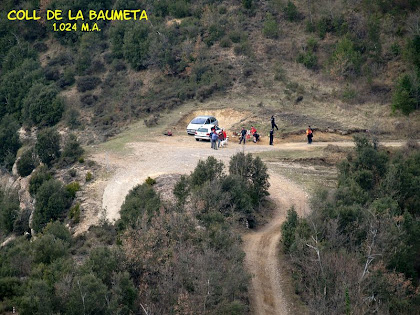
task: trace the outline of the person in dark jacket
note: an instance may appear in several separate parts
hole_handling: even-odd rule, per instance
[[[217,144],[218,136],[215,130],[212,134],[212,138],[211,139],[213,142],[213,147],[216,151],[218,149]]]
[[[278,131],[278,127],[275,122],[275,118],[273,114],[271,117],[271,126],[274,131],[274,126]]]
[[[245,127],[242,127],[241,134],[241,136],[239,144],[241,144],[242,142],[243,139],[243,143],[245,145],[247,131],[243,128]]]
[[[270,132],[270,136],[269,134],[270,139],[270,143],[268,144],[273,145],[274,130],[275,129],[271,129]]]

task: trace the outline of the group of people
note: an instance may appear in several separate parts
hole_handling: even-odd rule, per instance
[[[211,144],[211,148],[217,150],[221,147],[220,146],[221,142],[227,139],[227,135],[225,130],[223,129],[222,128],[218,134],[217,131],[217,126],[215,126],[211,128],[210,138]]]
[[[220,146],[221,142],[226,139],[226,133],[223,128],[219,134],[217,134],[217,125],[211,129],[210,140],[211,138],[211,148],[215,149],[217,150]],[[271,115],[271,129],[269,135],[269,144],[273,146],[274,134],[274,129],[279,130],[276,124],[274,115]],[[240,135],[239,145],[243,143],[245,145],[248,133],[248,132],[243,126],[241,130]],[[253,142],[255,143],[259,141],[260,136],[257,132],[256,128],[251,125],[250,134],[253,138]],[[311,126],[308,126],[306,133],[308,144],[312,144],[313,132]]]

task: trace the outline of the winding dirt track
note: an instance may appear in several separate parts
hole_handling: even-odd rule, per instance
[[[237,143],[230,143],[228,147],[216,151],[211,149],[209,142],[196,142],[190,137],[162,137],[153,142],[139,142],[127,144],[133,150],[127,155],[114,154],[104,151],[95,153],[92,158],[109,170],[113,170],[113,175],[102,184],[102,207],[107,209],[107,218],[112,222],[119,218],[119,210],[128,192],[136,185],[143,182],[148,176],[155,177],[162,174],[178,173],[185,174],[193,170],[200,159],[205,159],[211,155],[227,163],[232,155],[241,151],[248,153],[278,150],[308,150],[312,147],[325,147],[330,144],[348,147],[354,144],[350,142],[330,142],[314,143],[311,147],[304,143],[285,143],[275,146],[248,144],[240,147]],[[288,179],[272,171],[269,166],[270,176],[270,196],[277,205],[275,214],[271,222],[259,230],[249,232],[243,236],[246,265],[252,276],[252,286],[250,292],[252,314],[287,314],[292,313],[291,307],[286,300],[282,277],[279,273],[278,258],[278,246],[281,234],[280,227],[286,216],[287,210],[294,205],[297,212],[302,216],[309,212],[308,197],[300,186]],[[98,216],[85,223],[86,230],[89,225],[96,224]],[[403,142],[381,143],[388,146],[401,146]]]

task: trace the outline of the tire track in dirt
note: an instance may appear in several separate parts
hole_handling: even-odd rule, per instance
[[[270,173],[270,197],[277,206],[275,214],[271,222],[262,228],[256,231],[251,231],[243,236],[244,243],[243,248],[246,254],[245,263],[252,276],[252,284],[250,292],[251,304],[251,310],[253,314],[292,314],[292,306],[287,300],[284,286],[282,284],[283,280],[279,270],[278,248],[281,236],[281,225],[284,221],[286,217],[287,211],[293,205],[300,216],[307,214],[309,210],[308,201],[308,195],[297,185],[288,179],[277,174]]]

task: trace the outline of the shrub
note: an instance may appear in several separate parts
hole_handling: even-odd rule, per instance
[[[187,176],[182,175],[179,181],[175,184],[173,192],[177,199],[179,204],[182,205],[184,204],[189,194],[189,180]]]
[[[1,229],[7,232],[12,232],[14,223],[18,216],[20,208],[19,207],[19,201],[18,197],[17,192],[13,191],[5,192],[0,190],[0,225]]]
[[[80,115],[79,111],[73,108],[72,108],[68,110],[66,114],[66,123],[69,128],[73,130],[77,128],[81,125],[81,123],[79,119]]]
[[[264,23],[263,29],[263,33],[265,37],[270,38],[274,38],[272,39],[278,38],[279,32],[279,28],[277,22],[273,16],[269,13],[267,13]]]
[[[213,156],[209,156],[206,161],[200,160],[197,165],[193,172],[191,173],[190,178],[191,187],[202,186],[205,182],[209,181],[222,178],[223,174],[223,169],[224,167],[223,162],[216,160]]]
[[[53,161],[57,159],[60,155],[60,136],[56,130],[52,128],[48,128],[40,131],[37,136],[37,141],[35,147],[35,149],[41,161],[49,166],[50,166]]]
[[[146,184],[152,186],[156,184],[156,180],[150,177],[147,177],[145,181]]]
[[[297,62],[302,63],[305,67],[309,69],[313,69],[317,68],[318,62],[317,56],[312,52],[310,51],[305,51],[307,52],[299,53],[299,54],[297,58]]]
[[[62,183],[57,180],[51,179],[44,182],[39,188],[36,194],[35,212],[33,218],[33,227],[35,231],[39,231],[51,220],[56,220],[60,218],[69,205],[70,200],[69,195],[66,189],[64,188]]]
[[[88,182],[92,180],[93,178],[93,176],[91,172],[87,172],[86,176],[85,177],[86,182]]]
[[[160,198],[156,193],[151,186],[145,183],[146,184],[139,185],[132,189],[126,197],[120,211],[121,217],[117,224],[120,229],[124,229],[130,226],[134,228],[138,220],[141,220],[145,215],[147,219],[151,217],[159,210],[160,204]]]
[[[249,10],[253,8],[253,0],[242,0],[242,4],[245,9]]]
[[[407,115],[420,107],[420,84],[415,84],[417,80],[413,80],[408,74],[404,74],[399,80],[396,85],[392,98],[392,111],[400,110],[403,114]]]
[[[58,89],[53,85],[45,85],[41,83],[35,83],[24,100],[24,114],[25,118],[29,123],[41,126],[51,126],[56,124],[61,119],[64,109],[64,103],[62,99],[58,97]]]
[[[242,41],[240,40],[243,40],[244,35],[245,34],[239,31],[234,31],[236,30],[229,32],[229,36],[230,40],[234,43],[238,43]]]
[[[57,86],[61,88],[64,88],[68,86],[72,86],[75,82],[75,75],[74,71],[70,68],[66,68],[63,73],[63,74],[57,83]]]
[[[19,212],[17,217],[13,224],[13,232],[17,234],[18,235],[22,235],[26,232],[30,232],[29,222],[31,211],[30,209],[24,209]]]
[[[127,28],[124,35],[124,40],[123,51],[124,57],[133,69],[138,70],[143,69],[147,67],[147,60],[149,56],[149,50],[151,39],[149,38],[150,30],[147,24],[143,23],[137,23],[132,27]]]
[[[21,145],[18,134],[19,126],[17,122],[9,115],[5,115],[0,122],[0,165],[5,166],[10,170],[15,160],[16,154]]]
[[[81,204],[77,203],[72,207],[71,208],[69,212],[69,216],[71,220],[72,219],[74,224],[76,224],[80,222],[80,213],[81,215],[80,205]]]
[[[72,242],[72,238],[71,234],[69,230],[63,223],[56,221],[55,222],[51,222],[46,225],[42,232],[45,235],[49,234],[54,236],[54,237],[63,241],[66,243],[70,244]]]
[[[34,150],[32,148],[25,151],[20,158],[17,163],[17,169],[18,173],[21,177],[25,177],[31,174],[38,164],[37,158],[36,158]]]
[[[224,48],[228,48],[231,47],[232,44],[230,39],[228,38],[230,37],[224,36],[220,41],[220,47]]]
[[[218,24],[212,24],[208,29],[208,35],[204,40],[204,42],[208,45],[206,46],[211,46],[217,41],[222,38],[225,34],[225,29],[224,31],[223,27]]]
[[[38,238],[33,242],[33,246],[34,252],[33,250],[34,259],[35,263],[39,263],[50,264],[54,261],[68,254],[68,245],[62,240],[58,238],[51,234],[45,234]]]
[[[45,166],[41,166],[43,167],[38,168],[31,177],[29,184],[29,191],[32,196],[35,196],[40,186],[46,181],[52,178],[51,174],[49,173],[47,168]]]
[[[94,89],[101,83],[101,79],[99,77],[91,76],[87,76],[83,77],[80,77],[77,82],[77,90],[80,92],[84,92],[89,91]]]
[[[298,224],[298,218],[297,213],[294,208],[294,206],[287,211],[287,216],[286,221],[282,224],[281,228],[282,236],[283,249],[285,253],[289,253],[290,248],[293,243],[294,243],[295,239],[295,234],[296,228]]]
[[[361,57],[360,52],[356,51],[354,43],[347,37],[344,37],[338,42],[334,51],[331,57],[331,74],[337,76],[348,77],[354,75],[358,75],[360,72],[360,68],[362,60]]]
[[[84,152],[84,151],[77,139],[77,138],[74,134],[70,134],[68,139],[64,147],[62,155],[63,160],[68,163],[73,163],[77,161]]]
[[[268,189],[270,185],[268,181],[269,175],[268,177],[267,168],[264,164],[259,157],[253,158],[251,154],[246,155],[242,152],[238,153],[231,157],[229,165],[229,171],[230,175],[236,175],[244,179],[248,186],[249,192],[254,204],[258,204],[264,196],[268,196]]]
[[[295,21],[299,20],[300,16],[300,14],[297,9],[296,5],[291,1],[289,0],[283,11],[285,18],[290,21]]]
[[[173,0],[175,1],[170,1],[170,3],[168,7],[169,13],[176,18],[183,18],[189,15],[190,15],[190,6],[187,1],[183,0]]]
[[[80,184],[77,182],[72,182],[66,186],[66,190],[67,190],[70,196],[70,197],[75,198],[76,194],[76,192],[80,190]]]

